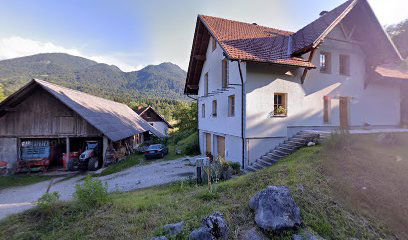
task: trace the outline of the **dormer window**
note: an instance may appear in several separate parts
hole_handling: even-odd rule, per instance
[[[331,53],[327,52],[321,52],[320,55],[320,72],[323,73],[331,73]]]

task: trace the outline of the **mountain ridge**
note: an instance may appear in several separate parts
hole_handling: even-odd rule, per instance
[[[186,75],[185,71],[175,64],[169,62],[165,62],[157,65],[149,65],[137,71],[127,72],[122,71],[116,66],[98,62],[84,58],[63,53],[43,53],[29,56],[3,60],[0,61],[0,83],[3,87],[6,95],[9,95],[34,78],[40,79],[71,88],[114,100],[124,102],[128,102],[135,98],[140,98],[142,97],[156,99],[185,100],[183,93],[184,83]]]

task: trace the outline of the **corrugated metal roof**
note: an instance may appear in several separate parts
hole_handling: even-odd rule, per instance
[[[148,123],[130,108],[127,105],[102,98],[91,95],[75,90],[59,86],[42,80],[34,79],[33,81],[38,84],[78,114],[112,141],[118,141],[137,134],[149,131],[158,137],[162,138],[166,137]]]

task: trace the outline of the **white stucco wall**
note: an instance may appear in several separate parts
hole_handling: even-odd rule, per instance
[[[354,128],[366,124],[381,126],[397,126],[400,121],[400,92],[398,84],[387,82],[379,83],[371,82],[365,88],[366,70],[365,56],[358,45],[336,40],[345,38],[339,28],[334,30],[316,52],[312,63],[319,68],[309,71],[304,83],[301,84],[302,69],[278,65],[251,63],[241,63],[245,87],[245,110],[246,114],[244,122],[245,130],[245,146],[246,156],[245,163],[252,162],[272,149],[286,138],[293,135],[297,129],[314,128],[330,128],[339,126],[339,96],[350,97],[349,108],[349,125]],[[241,154],[239,150],[242,146],[241,129],[241,86],[234,86],[241,84],[237,62],[229,62],[229,80],[231,88],[226,91],[221,91],[222,68],[223,52],[219,45],[213,53],[210,40],[206,59],[200,79],[198,104],[199,112],[200,148],[204,151],[205,143],[202,133],[207,132],[212,134],[225,136],[228,155],[235,154],[231,159],[237,158],[241,162]],[[274,93],[287,93],[287,117],[273,117]],[[321,51],[331,52],[331,74],[321,73],[319,67],[319,59]],[[339,54],[346,54],[350,56],[350,76],[344,76],[339,73]],[[331,96],[331,118],[328,124],[323,122],[323,96]],[[228,117],[228,96],[235,94],[235,117]],[[204,97],[204,75],[208,72],[209,79],[209,90],[210,96]],[[215,98],[217,102],[217,117],[212,116],[212,102]],[[202,106],[204,102],[206,109],[204,119],[202,115]],[[294,76],[287,75],[289,70]]]
[[[168,125],[166,123],[159,121],[154,121],[156,122],[151,121],[147,122],[150,124],[160,132],[166,136],[168,136]]]
[[[321,50],[330,52],[332,61],[331,74],[320,73],[319,68],[309,71],[304,83],[300,85],[300,80],[303,70],[273,65],[247,64],[246,105],[246,138],[288,137],[287,127],[330,127],[339,126],[339,96],[351,97],[349,105],[349,123],[351,127],[362,126],[366,123],[373,125],[396,126],[400,121],[400,93],[398,85],[390,82],[378,83],[371,82],[364,89],[364,82],[366,75],[365,55],[357,45],[326,39],[317,52],[313,60],[314,65],[319,66],[319,58]],[[271,117],[274,101],[274,93],[287,93],[287,117]],[[339,75],[339,54],[346,54],[350,56],[350,76]],[[323,123],[323,96],[331,96],[331,120],[329,124]],[[338,39],[343,37],[339,29],[330,34],[330,38]],[[260,151],[260,147],[253,150],[250,143],[247,151],[252,152]],[[284,74],[291,69],[295,76],[289,76]],[[265,148],[264,153],[271,149]],[[259,146],[261,140],[257,140]],[[255,160],[251,157],[250,161]]]

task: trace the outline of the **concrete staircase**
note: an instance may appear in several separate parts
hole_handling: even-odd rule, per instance
[[[300,148],[306,146],[310,142],[317,140],[322,137],[326,137],[327,136],[322,136],[318,133],[313,131],[301,131],[292,137],[286,140],[275,148],[258,159],[253,163],[247,167],[246,172],[254,172],[256,171],[272,165],[276,162],[285,157],[295,152]]]

